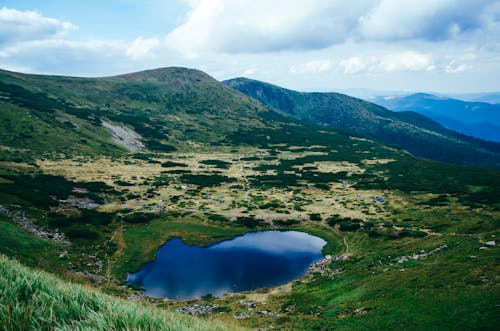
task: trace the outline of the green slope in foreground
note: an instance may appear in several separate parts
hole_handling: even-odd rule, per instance
[[[136,303],[127,302],[84,287],[63,282],[46,273],[32,270],[22,266],[0,254],[0,329],[5,330],[138,330],[204,330],[209,331],[230,329],[218,323],[192,318],[176,313],[168,312]]]

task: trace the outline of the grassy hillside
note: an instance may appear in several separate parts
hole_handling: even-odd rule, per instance
[[[0,140],[4,146],[9,146],[12,159],[18,153],[47,153],[101,155],[120,155],[127,150],[112,140],[113,132],[103,126],[103,122],[111,123],[122,129],[130,130],[139,136],[146,150],[161,152],[173,151],[177,149],[188,150],[205,149],[223,144],[224,136],[242,128],[255,127],[269,127],[271,123],[265,124],[260,115],[270,112],[256,102],[226,87],[207,75],[199,71],[180,68],[167,68],[107,78],[81,78],[29,75],[0,71],[0,112],[1,120]]]
[[[491,143],[463,135],[444,128],[435,122],[421,115],[409,112],[401,113],[395,113],[374,104],[338,93],[303,93],[290,90],[269,84],[244,78],[238,78],[223,82],[227,85],[259,101],[263,104],[280,113],[302,121],[325,126],[348,133],[377,140],[406,149],[414,155],[441,161],[495,168],[500,168],[500,144]]]
[[[217,323],[188,317],[180,314],[163,311],[137,303],[132,303],[103,294],[94,290],[60,281],[56,278],[46,273],[32,270],[22,266],[17,262],[0,255],[0,324],[3,330],[136,330],[225,330],[234,329],[234,326],[230,328]]]

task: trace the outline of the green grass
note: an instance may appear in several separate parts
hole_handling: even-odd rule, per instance
[[[349,260],[335,263],[332,267],[343,271],[332,279],[318,278],[310,283],[300,283],[296,285],[284,306],[294,306],[295,316],[291,316],[286,322],[289,329],[382,330],[496,330],[498,323],[498,308],[494,303],[500,298],[495,276],[498,270],[493,257],[498,255],[496,251],[479,251],[480,244],[475,238],[457,236],[453,237],[421,239],[415,241],[401,240],[393,242],[391,247],[384,241],[373,241],[360,234],[356,234],[347,239],[362,244],[363,250],[355,249],[355,254]],[[448,244],[449,248],[423,259],[400,264],[393,262],[394,257],[418,251],[426,246],[430,248],[444,243]],[[360,314],[355,311],[361,308],[366,312]]]
[[[29,269],[0,254],[0,325],[2,330],[140,330],[229,330],[229,328],[218,323],[193,318],[144,305],[133,303],[106,295],[94,290],[63,282],[46,273]]]
[[[312,224],[304,224],[299,226],[290,226],[288,230],[300,231],[308,233],[323,238],[327,243],[323,249],[323,255],[330,255],[334,256],[340,254],[346,249],[342,240],[342,236],[323,226],[316,225]]]
[[[203,223],[201,219],[197,219],[192,216],[169,216],[167,215],[150,222],[146,225],[126,226],[123,230],[123,242],[125,246],[123,255],[119,256],[114,266],[113,271],[114,275],[123,280],[126,274],[137,270],[144,264],[153,260],[159,247],[160,247],[170,239],[178,237],[188,244],[205,245],[223,240],[229,239],[235,236],[243,234],[251,230],[246,228],[231,226],[220,226]]]
[[[23,230],[2,214],[0,214],[0,253],[15,257],[23,261],[31,266],[42,267],[55,271],[64,268],[63,262],[58,259],[58,251],[64,248],[60,245],[55,243],[35,236]]]

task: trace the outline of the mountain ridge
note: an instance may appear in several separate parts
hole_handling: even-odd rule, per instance
[[[500,142],[500,104],[494,104],[483,102],[474,102],[439,96],[427,93],[415,93],[410,95],[390,97],[379,97],[371,101],[375,103],[397,112],[407,111],[411,110],[428,117],[434,120],[449,129],[479,138],[496,142]]]
[[[441,161],[499,168],[500,144],[491,143],[446,129],[434,121],[419,114],[407,112],[403,113],[397,113],[372,103],[338,93],[300,92],[287,89],[274,85],[246,78],[237,78],[224,81],[225,84],[261,102],[265,105],[284,115],[309,123],[327,126],[334,129],[391,144],[405,149],[417,156],[429,158]]]

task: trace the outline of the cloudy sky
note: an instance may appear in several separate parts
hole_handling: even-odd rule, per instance
[[[389,91],[480,92],[500,90],[500,0],[200,0],[91,0],[79,1],[57,0],[2,0],[0,4],[0,68],[20,72],[85,76],[104,76],[160,67],[181,66],[202,69],[219,80],[242,76],[261,80],[303,91],[331,91],[364,88]]]

